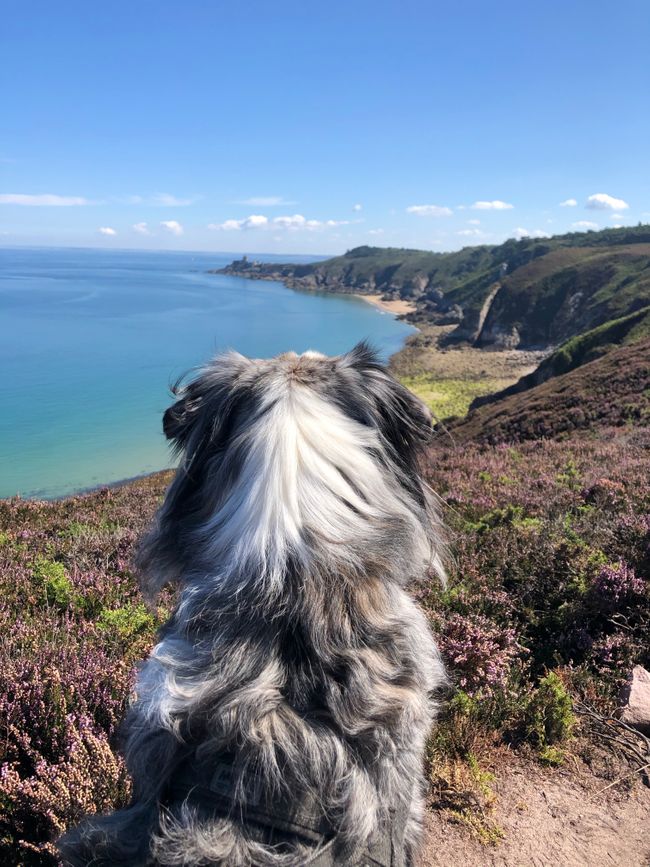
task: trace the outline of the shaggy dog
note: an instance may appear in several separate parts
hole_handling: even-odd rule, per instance
[[[432,569],[441,574],[441,529],[432,500],[418,473],[418,453],[431,437],[431,417],[424,405],[391,377],[364,343],[340,357],[288,353],[270,360],[253,360],[232,352],[217,357],[176,394],[179,399],[164,415],[164,431],[183,459],[138,558],[144,589],[152,596],[167,582],[178,587],[177,605],[137,680],[135,696],[125,724],[125,755],[134,786],[129,807],[106,817],[91,817],[59,842],[65,863],[72,865],[269,865],[394,865],[413,865],[420,833],[423,804],[423,749],[435,712],[434,692],[446,681],[442,663],[424,617],[404,590],[405,583]]]

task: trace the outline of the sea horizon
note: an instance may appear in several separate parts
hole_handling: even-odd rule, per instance
[[[265,357],[289,350],[317,349],[327,354],[339,354],[366,337],[376,346],[385,360],[401,347],[414,328],[354,296],[298,292],[279,283],[205,273],[244,254],[184,251],[112,250],[84,247],[23,246],[0,246],[0,299],[4,312],[0,326],[0,364],[4,410],[0,422],[0,496],[52,499],[126,481],[173,465],[161,428],[163,410],[173,401],[168,385],[218,352],[230,348],[255,357]],[[318,261],[322,256],[254,254],[261,261]]]
[[[196,254],[230,259],[229,261],[246,256],[250,259],[258,259],[262,261],[271,261],[280,260],[293,263],[301,261],[314,262],[328,259],[339,254],[333,252],[325,254],[288,253],[274,253],[266,252],[256,253],[245,251],[216,251],[203,249],[179,248],[174,249],[166,248],[124,247],[109,247],[103,246],[70,244],[60,245],[36,244],[7,244],[0,242],[0,251],[42,250],[47,251],[95,251],[103,254],[120,253],[167,254],[171,255],[180,254]]]

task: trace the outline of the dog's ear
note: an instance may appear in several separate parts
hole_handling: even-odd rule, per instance
[[[382,364],[376,351],[363,341],[343,357],[345,364],[353,368],[361,375],[367,398],[373,407],[376,424],[385,441],[389,443],[395,453],[410,459],[417,451],[431,440],[433,433],[433,421],[431,412],[421,400],[393,377],[386,367]]]
[[[203,432],[212,434],[221,424],[235,402],[236,382],[243,372],[251,363],[246,357],[234,352],[229,352],[218,356],[200,372],[197,377],[184,386],[179,381],[170,389],[179,399],[165,411],[163,418],[163,431],[167,439],[171,440],[177,450],[185,450],[193,433],[199,426],[207,429]]]
[[[183,396],[165,411],[163,418],[163,431],[167,439],[173,441],[181,448],[186,444],[193,425],[203,401],[203,396],[198,393],[192,394],[192,388],[196,393],[195,382],[180,392]],[[180,393],[175,388],[174,393]]]

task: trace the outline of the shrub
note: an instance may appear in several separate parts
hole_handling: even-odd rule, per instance
[[[501,627],[482,615],[465,615],[453,613],[445,620],[440,639],[441,649],[460,687],[471,696],[480,692],[487,695],[492,694],[494,690],[505,688],[513,662],[521,648],[517,641],[514,629]]]
[[[17,763],[5,763],[0,768],[0,821],[4,831],[0,849],[4,864],[59,863],[53,841],[85,814],[108,811],[127,802],[130,790],[130,786],[123,762],[113,754],[105,734],[89,717],[70,713],[63,721],[65,748],[62,756],[53,762],[43,758],[36,762],[29,775],[25,776]]]
[[[562,681],[555,672],[551,672],[540,680],[539,686],[533,692],[529,699],[525,708],[525,717],[526,735],[532,742],[542,750],[564,741],[570,736],[575,723],[571,699]],[[546,756],[547,761],[552,752],[541,753]]]
[[[448,701],[430,742],[433,786],[461,786],[483,797],[477,768],[489,770],[495,742],[528,738],[542,762],[554,764],[562,760],[562,746],[574,726],[569,693],[589,697],[603,712],[613,709],[620,679],[634,662],[650,666],[650,593],[642,577],[650,573],[650,431],[636,429],[559,441],[531,441],[518,445],[434,447],[424,459],[427,481],[446,502],[454,556],[448,590],[442,589],[434,578],[424,579],[415,592],[435,628],[450,671],[461,689]],[[134,542],[158,506],[169,475],[142,479],[125,486],[51,503],[16,499],[0,501],[0,634],[0,848],[0,864],[45,864],[55,835],[84,809],[106,810],[121,804],[127,790],[120,763],[108,750],[132,689],[134,664],[148,652],[158,618],[145,610],[129,568]],[[107,769],[104,789],[96,768]]]
[[[591,589],[596,600],[603,608],[613,610],[621,607],[643,594],[645,586],[644,581],[635,575],[634,571],[626,562],[622,561],[614,566],[606,566],[602,568],[593,582]]]
[[[43,557],[38,557],[34,565],[33,573],[34,577],[42,586],[45,592],[45,597],[48,603],[56,605],[61,608],[67,608],[74,600],[74,589],[63,565],[59,562],[49,560]]]
[[[126,640],[142,633],[153,629],[155,621],[153,616],[142,603],[137,605],[128,605],[122,608],[101,610],[98,620],[99,628],[109,633],[116,633],[121,639]]]

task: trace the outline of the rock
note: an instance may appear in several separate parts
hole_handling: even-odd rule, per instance
[[[509,328],[495,325],[488,329],[484,330],[480,337],[479,346],[491,346],[497,349],[516,349],[519,345],[521,341],[520,333],[515,325]]]
[[[412,288],[415,294],[422,294],[427,288],[429,282],[429,278],[428,274],[418,273],[412,279]]]
[[[621,720],[643,731],[650,731],[650,672],[638,664],[634,669],[623,691],[622,698],[624,702],[621,715]]]
[[[464,315],[463,309],[457,304],[455,304],[443,313],[439,324],[454,324],[462,322]]]

